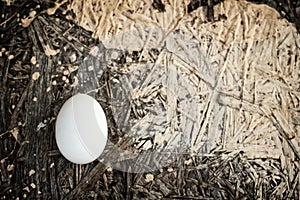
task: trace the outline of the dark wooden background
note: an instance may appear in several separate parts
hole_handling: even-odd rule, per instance
[[[64,159],[59,152],[55,140],[55,120],[59,110],[65,100],[74,93],[72,85],[75,81],[74,77],[76,72],[72,72],[67,76],[68,82],[62,79],[65,70],[69,70],[71,65],[79,65],[86,56],[93,46],[101,46],[100,42],[92,38],[90,33],[81,28],[71,19],[67,20],[61,7],[54,15],[50,16],[42,11],[54,6],[54,1],[26,0],[24,1],[15,1],[11,6],[7,6],[5,2],[0,1],[0,48],[1,52],[0,65],[0,199],[119,199],[153,199],[158,198],[181,199],[185,198],[196,199],[233,199],[238,196],[234,190],[233,181],[229,179],[229,174],[235,173],[243,180],[241,196],[245,199],[255,199],[255,187],[248,177],[247,161],[243,159],[242,153],[231,155],[227,163],[219,163],[220,174],[213,179],[209,178],[215,173],[219,158],[209,159],[193,162],[191,167],[185,167],[182,163],[173,167],[177,169],[152,172],[158,178],[156,182],[149,182],[145,181],[146,174],[132,174],[109,169],[98,161],[82,166],[73,164]],[[256,3],[264,3],[278,10],[281,15],[295,24],[300,31],[300,2],[296,0],[251,0]],[[204,7],[206,8],[208,21],[212,20],[213,6],[220,1],[192,0],[188,8],[189,12]],[[32,8],[37,12],[35,20],[27,27],[21,27],[20,18],[27,16]],[[58,54],[51,56],[44,55],[46,44],[52,49],[59,49]],[[160,0],[153,0],[153,6],[163,12],[164,6]],[[196,167],[198,162],[207,163],[207,169],[200,169]],[[271,196],[272,188],[271,184],[269,188],[265,188],[265,197]],[[32,75],[35,71],[41,75],[37,80],[33,80]],[[71,54],[76,54],[76,61],[72,62],[69,58]],[[226,166],[230,161],[233,165],[234,171]],[[108,110],[109,106],[102,102],[102,106]],[[38,66],[32,61],[32,57],[36,58]],[[110,74],[106,70],[103,80]],[[103,54],[107,50],[103,49]]]

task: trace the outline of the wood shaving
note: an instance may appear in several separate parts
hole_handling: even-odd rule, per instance
[[[9,172],[15,169],[13,168],[16,167],[12,164],[7,166],[7,171]]]
[[[30,60],[30,62],[34,65],[37,63],[36,58],[34,55]]]
[[[36,173],[35,170],[31,169],[28,174],[30,175],[28,176],[31,176]]]
[[[60,51],[59,49],[55,50],[51,49],[49,45],[47,44],[48,45],[44,45],[45,55],[48,56],[53,56],[57,55]]]
[[[54,86],[57,85],[57,81],[53,80],[55,81],[52,81],[52,85]]]
[[[36,13],[36,12],[37,11],[33,10],[29,13],[29,16],[27,18],[21,19],[22,26],[25,28],[28,27],[35,18],[36,16],[35,17]]]
[[[64,70],[63,73],[63,75],[69,75],[70,71],[69,73],[69,70]]]
[[[155,179],[154,178],[153,174],[146,174],[145,181],[147,182],[151,182]]]
[[[31,183],[30,185],[34,190],[36,187],[37,186],[33,183]]]
[[[14,57],[14,55],[9,55],[8,58],[8,60],[12,60]]]
[[[12,5],[15,1],[16,0],[3,0],[6,2],[7,6],[8,6]]]
[[[55,6],[51,8],[48,8],[46,11],[46,12],[48,15],[52,15],[55,14],[55,13],[59,7],[66,3],[68,0],[64,0],[60,2],[55,2]]]
[[[38,79],[39,79],[40,75],[40,73],[38,72],[34,72],[32,75],[32,80],[34,80],[34,81]]]
[[[52,163],[50,164],[50,168],[52,168],[56,165],[53,163]]]
[[[11,133],[13,137],[14,137],[16,141],[18,141],[19,129],[16,127],[12,129]]]
[[[71,54],[69,58],[71,62],[72,63],[76,61],[76,54],[74,52],[72,55]]]
[[[30,192],[30,190],[28,186],[27,186],[22,189],[28,192]],[[23,196],[25,199],[26,197],[25,195],[25,197]]]

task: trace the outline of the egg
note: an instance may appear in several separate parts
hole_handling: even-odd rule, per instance
[[[98,158],[101,154],[105,148],[108,133],[107,122],[105,114],[102,108],[98,102],[92,97],[88,95],[84,94],[77,94],[66,101],[63,105],[57,117],[55,131],[56,142],[61,153],[66,159],[74,163],[79,164],[86,164],[92,162]]]

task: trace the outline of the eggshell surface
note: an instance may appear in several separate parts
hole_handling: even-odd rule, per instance
[[[106,116],[101,106],[95,99],[88,95],[84,94],[77,94],[66,101],[62,107],[58,115],[56,123],[56,141],[59,149],[63,156],[70,161],[77,164],[86,164],[91,162],[98,158],[104,150],[107,140],[107,136],[108,132]]]

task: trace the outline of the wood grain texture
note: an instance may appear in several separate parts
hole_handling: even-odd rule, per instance
[[[231,0],[219,1],[159,1],[95,1],[91,0],[79,1],[7,1],[0,2],[0,199],[207,199],[299,199],[300,194],[299,163],[300,142],[299,75],[300,71],[299,6],[298,1],[235,1]],[[114,169],[98,160],[88,165],[75,165],[64,159],[58,150],[55,140],[55,120],[61,106],[71,96],[78,92],[85,92],[95,97],[106,111],[109,125],[109,138],[112,144],[134,153],[119,156],[118,152],[106,152],[102,159],[113,158],[115,162],[130,171],[141,171],[169,158],[173,161],[160,169],[143,173],[129,173]],[[148,150],[155,151],[172,150],[172,155],[164,154],[153,156],[136,156]]]

